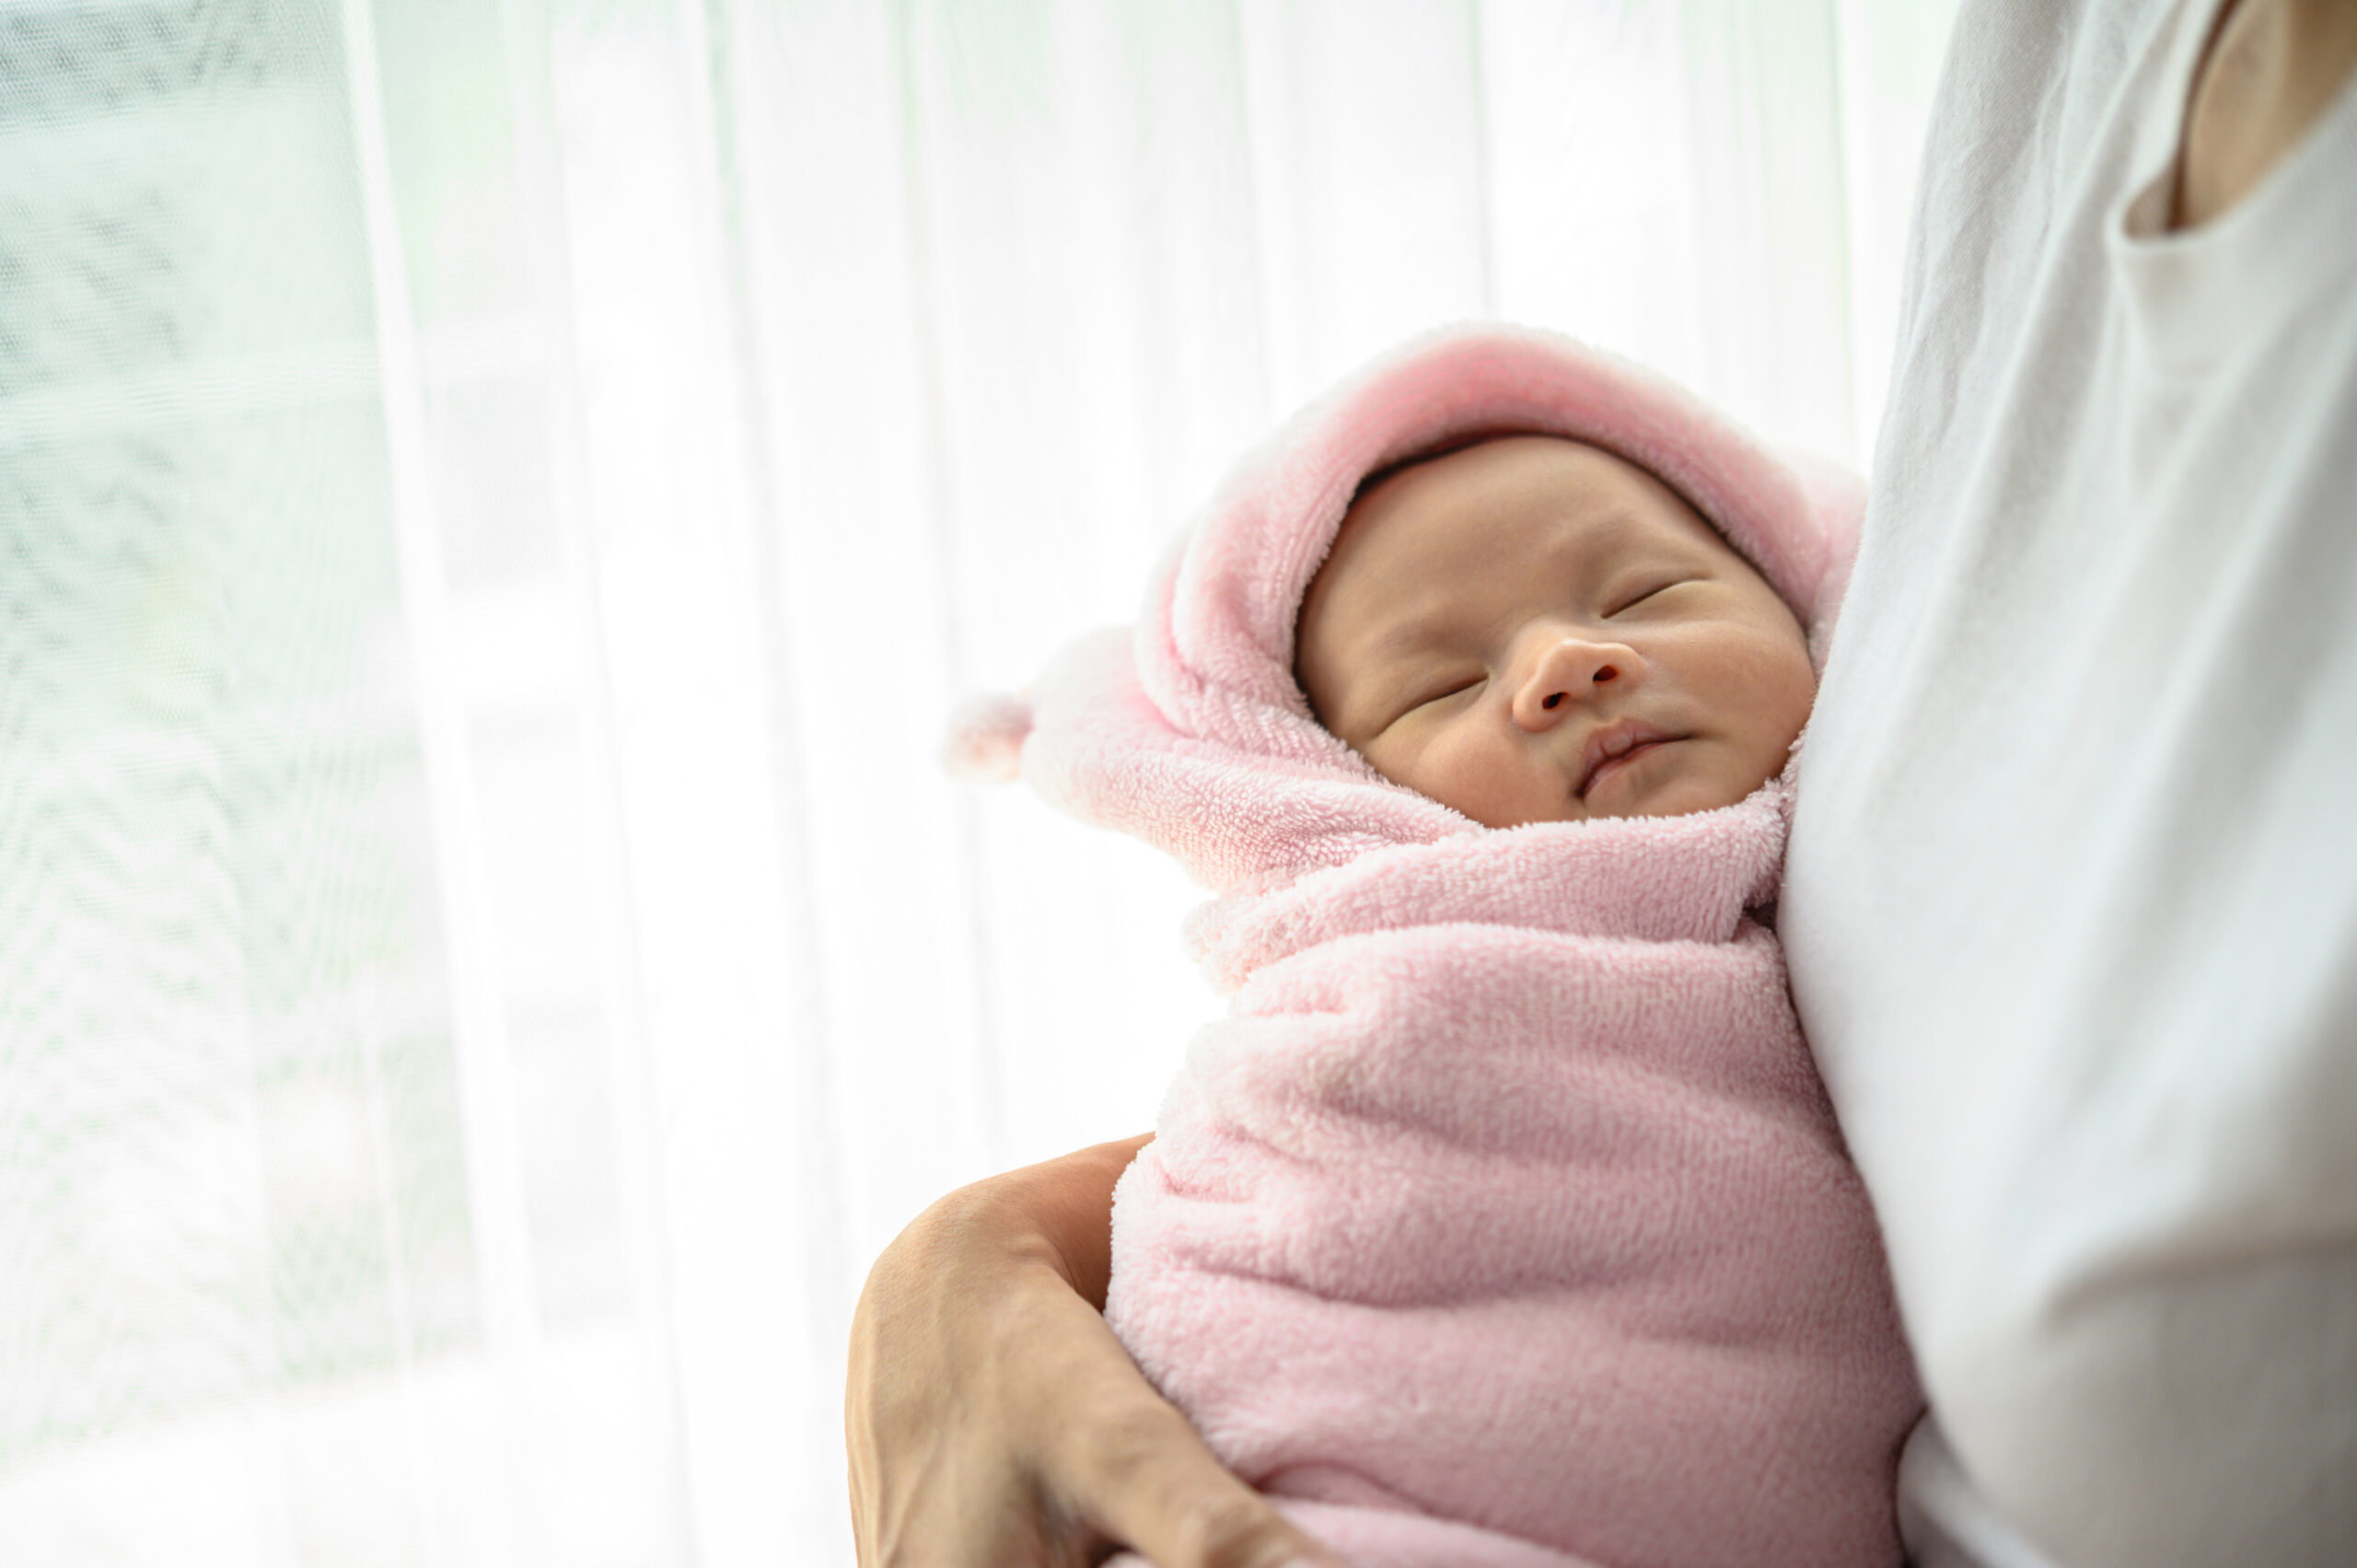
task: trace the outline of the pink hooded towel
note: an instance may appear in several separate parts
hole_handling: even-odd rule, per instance
[[[1603,447],[1668,482],[1755,564],[1802,617],[1820,655],[1852,548],[1860,495],[1847,475],[1805,475],[1681,389],[1629,364],[1550,333],[1478,326],[1417,339],[1303,411],[1242,462],[1157,573],[1135,629],[1083,639],[1052,662],[1028,697],[972,709],[951,743],[966,772],[1019,772],[1059,807],[1163,846],[1216,896],[1188,921],[1187,941],[1230,1010],[1196,1038],[1149,1144],[1117,1189],[1108,1318],[1151,1379],[1190,1416],[1221,1458],[1361,1568],[1823,1568],[1898,1562],[1892,1498],[1897,1449],[1922,1406],[1873,1220],[1791,1011],[1779,947],[1757,913],[1772,903],[1787,818],[1784,779],[1731,807],[1686,817],[1538,824],[1495,831],[1383,778],[1314,720],[1292,674],[1295,612],[1362,481],[1394,463],[1493,434],[1556,434]]]

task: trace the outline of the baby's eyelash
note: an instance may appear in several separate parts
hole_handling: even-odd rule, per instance
[[[1416,696],[1406,704],[1393,721],[1422,708],[1462,693],[1484,683],[1489,678],[1485,673],[1471,675],[1439,689]]]
[[[1691,578],[1676,578],[1648,587],[1628,598],[1624,599],[1606,612],[1608,617],[1616,616],[1646,601],[1669,589],[1695,580]]]

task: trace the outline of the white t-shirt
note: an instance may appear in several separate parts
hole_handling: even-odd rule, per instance
[[[1902,1307],[1946,1445],[1911,1472],[1916,1514],[1971,1511],[1922,1479],[1968,1486],[2009,1529],[2068,1565],[2357,1564],[2357,87],[2348,87],[2257,190],[2198,232],[2161,234],[2188,89],[2217,0],[1967,0],[1928,138],[1894,376],[1862,552],[1806,746],[1780,921],[1801,1011],[1886,1229]]]

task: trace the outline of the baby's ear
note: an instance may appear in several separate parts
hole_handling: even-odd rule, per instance
[[[1001,693],[981,693],[966,699],[951,713],[940,755],[944,769],[952,778],[968,783],[1004,783],[1019,775],[1021,749],[1034,725],[1031,705],[1021,698]]]

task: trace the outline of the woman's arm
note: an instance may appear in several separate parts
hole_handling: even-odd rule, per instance
[[[854,1531],[861,1568],[1063,1568],[1097,1562],[1115,1541],[1134,1547],[1164,1568],[1260,1568],[1339,1563],[1219,1464],[1181,1415],[1147,1385],[1100,1317],[1109,1273],[1109,1211],[1113,1184],[1148,1137],[1103,1144],[985,1180],[946,1196],[908,1226],[876,1262],[853,1318],[846,1415]]]

